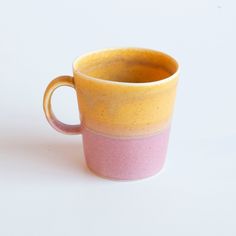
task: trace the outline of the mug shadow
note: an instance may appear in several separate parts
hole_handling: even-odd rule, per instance
[[[26,137],[19,136],[11,137],[4,137],[4,139],[0,139],[0,151],[4,154],[0,157],[1,165],[1,169],[8,173],[17,172],[20,176],[24,175],[31,176],[50,176],[66,178],[67,177],[74,177],[90,179],[94,177],[86,165],[83,153],[82,140],[74,138],[72,139],[64,139],[39,135],[40,136],[33,136],[29,135]]]

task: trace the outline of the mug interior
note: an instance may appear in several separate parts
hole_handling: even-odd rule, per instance
[[[132,83],[144,83],[158,81],[165,79],[171,76],[177,72],[178,68],[178,64],[173,58],[168,55],[161,52],[147,49],[131,48],[123,48],[121,49],[109,49],[101,51],[90,53],[77,59],[74,64],[74,69],[75,73],[81,74],[85,76],[103,80],[119,82]]]

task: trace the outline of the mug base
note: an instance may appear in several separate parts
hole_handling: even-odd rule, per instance
[[[128,178],[130,179],[120,178],[107,176],[101,175],[103,174],[98,173],[87,165],[87,167],[89,171],[90,172],[94,175],[98,177],[103,179],[112,181],[123,182],[136,181],[148,179],[158,176],[165,170],[165,164],[164,164],[161,169],[154,173],[149,175],[136,178]]]
[[[150,177],[160,172],[164,164],[168,143],[169,131],[169,127],[156,134],[146,137],[132,137],[128,138],[112,137],[99,134],[86,128],[83,131],[83,143],[86,162],[89,169],[95,174],[104,178],[115,180],[125,180],[123,181],[143,179]]]

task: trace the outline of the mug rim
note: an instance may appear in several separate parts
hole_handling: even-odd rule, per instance
[[[166,53],[165,53],[161,51],[152,49],[135,47],[113,47],[111,48],[96,50],[86,53],[80,56],[75,59],[72,65],[73,69],[73,73],[80,76],[85,79],[97,82],[115,85],[130,86],[135,86],[133,87],[142,86],[159,85],[167,83],[175,79],[179,74],[180,68],[179,64],[176,59]],[[130,82],[125,82],[106,80],[101,78],[97,78],[92,76],[90,76],[82,72],[76,68],[79,63],[79,61],[88,56],[99,53],[112,51],[116,51],[117,50],[128,50],[143,51],[147,51],[161,54],[168,57],[175,63],[176,63],[177,68],[175,72],[171,75],[163,79],[155,81],[145,82],[136,83]]]

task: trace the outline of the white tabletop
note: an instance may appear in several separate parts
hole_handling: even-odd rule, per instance
[[[236,235],[236,104],[236,79],[235,75],[236,35],[235,24],[236,20],[235,1],[204,1],[158,1],[154,0],[140,1],[129,0],[111,1],[5,1],[0,4],[0,138],[0,236],[88,236],[96,235],[107,236],[134,235],[163,236]],[[181,75],[166,165],[163,171],[156,176],[141,181],[123,182],[116,182],[100,178],[88,171],[85,164],[80,136],[65,136],[56,132],[48,125],[42,110],[42,99],[45,87],[56,75],[71,74],[71,63],[76,56],[97,49],[121,46],[130,46],[151,48],[167,52],[177,58],[181,65]],[[61,88],[56,91],[53,102],[55,112],[60,119],[68,123],[78,123],[78,114],[75,93],[71,88]]]

